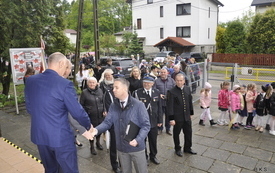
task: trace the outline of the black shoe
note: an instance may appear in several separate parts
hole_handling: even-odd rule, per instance
[[[121,173],[123,172],[119,169],[121,168],[117,168],[112,170],[116,173]]]
[[[103,146],[99,143],[96,143],[96,147],[100,150],[103,150]]]
[[[196,152],[191,149],[189,150],[184,150],[185,153],[187,153],[195,155],[198,153]]]
[[[150,158],[150,159],[153,163],[157,165],[161,163],[159,161],[155,156],[154,158]]]
[[[82,147],[83,145],[84,144],[80,143],[75,142],[75,143],[78,147]]]
[[[203,120],[200,120],[199,123],[199,125],[204,126],[206,125],[204,123]]]
[[[166,133],[171,136],[172,134],[170,130],[166,130]]]
[[[183,157],[183,155],[182,151],[178,150],[180,151],[175,151],[176,155],[180,156],[178,157]]]
[[[92,155],[97,155],[97,153],[94,147],[92,147],[91,146],[90,151]]]
[[[210,119],[210,125],[212,126],[217,124],[218,123],[214,122],[213,118],[211,121]]]

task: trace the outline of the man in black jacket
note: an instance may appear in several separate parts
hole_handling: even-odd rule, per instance
[[[148,134],[149,147],[150,151],[150,160],[155,164],[160,164],[160,163],[156,157],[157,151],[157,143],[158,129],[162,124],[163,120],[162,113],[162,106],[160,102],[160,93],[158,89],[153,89],[152,87],[154,83],[154,78],[147,76],[143,78],[143,88],[138,89],[133,92],[133,96],[142,102],[143,102],[147,110],[149,116],[151,128]],[[145,149],[146,158],[148,161],[147,149]]]
[[[191,92],[189,87],[185,85],[185,78],[183,74],[177,74],[175,78],[176,86],[171,89],[167,92],[167,113],[169,117],[170,121],[170,124],[174,126],[173,131],[173,136],[176,154],[181,157],[183,156],[181,149],[179,137],[181,129],[182,131],[183,129],[184,137],[184,152],[192,154],[198,154],[191,149],[192,145],[192,128],[191,117],[194,113],[193,108],[192,97]]]

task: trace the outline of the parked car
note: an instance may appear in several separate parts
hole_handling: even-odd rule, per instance
[[[202,62],[204,58],[203,59],[203,54],[198,52],[185,52],[180,55],[181,58],[186,60],[190,58],[195,58],[195,61],[198,62]]]
[[[167,59],[168,54],[170,56],[175,56],[175,52],[171,51],[165,51],[157,53],[155,59],[154,57],[154,61],[163,62],[166,57]]]
[[[103,68],[105,68],[107,64],[107,60],[108,58],[112,58],[112,65],[114,65],[117,70],[118,73],[121,74],[125,75],[125,78],[129,77],[131,71],[133,66],[134,66],[138,65],[135,63],[138,63],[130,58],[120,57],[119,58],[115,57],[102,57],[104,58],[100,58],[100,62]]]

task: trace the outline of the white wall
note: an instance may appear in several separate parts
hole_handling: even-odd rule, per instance
[[[273,8],[274,10],[275,7],[274,6],[270,7],[263,6],[265,7],[262,6],[258,7],[260,6],[256,6],[256,13],[265,13],[265,11],[267,11],[269,9]]]
[[[76,40],[77,36],[76,34],[66,33],[65,34],[69,39],[71,44],[76,44]]]
[[[147,0],[133,0],[132,9],[133,7],[133,25],[137,25],[137,19],[141,17],[142,23],[142,29],[137,31],[139,37],[146,37],[144,45],[153,45],[161,41],[160,36],[160,28],[163,27],[164,31],[164,39],[169,36],[176,37],[176,26],[191,26],[191,38],[183,38],[186,40],[196,45],[215,45],[215,36],[217,24],[217,7],[212,1],[208,0],[153,0],[153,4],[147,4]],[[181,4],[183,3],[191,3],[191,15],[176,16],[176,4]],[[164,17],[160,17],[160,6],[163,6],[163,11]],[[208,18],[208,12],[209,6],[211,11],[215,11],[210,13],[210,18]],[[210,39],[208,39],[208,28],[210,28]]]

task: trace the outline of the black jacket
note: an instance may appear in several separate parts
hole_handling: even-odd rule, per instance
[[[163,122],[162,106],[160,100],[160,94],[159,90],[155,89],[152,89],[151,93],[151,97],[147,94],[143,88],[142,88],[135,90],[133,93],[133,97],[134,97],[144,103],[145,106],[147,110],[149,116],[151,127],[152,128],[157,126],[157,124],[159,124]]]
[[[183,90],[185,102],[185,105],[183,101],[183,96],[182,91],[179,87],[175,86],[167,92],[167,107],[166,105],[167,115],[168,115],[170,120],[175,120],[176,122],[191,121],[190,115],[193,115],[194,113],[193,108],[192,97],[190,89],[190,87],[186,86],[184,86]]]
[[[99,125],[103,120],[104,119],[103,114],[103,93],[101,89],[97,87],[95,88],[97,89],[93,90],[89,88],[84,89],[80,97],[80,103],[83,107],[89,116],[91,121],[92,125],[95,126]]]
[[[115,98],[113,91],[113,84],[107,85],[104,83],[104,81],[100,83],[100,87],[103,92],[103,99],[104,107],[104,111],[108,112],[109,110],[109,108],[111,104],[112,103],[114,102],[114,98]]]
[[[143,88],[142,79],[135,79],[134,77],[130,77],[126,80],[128,80],[130,84],[129,89],[129,90],[131,94],[136,90],[140,88]]]
[[[269,103],[270,101],[269,105],[270,109],[269,107],[269,114],[273,116],[275,116],[275,93],[274,91],[269,99]]]

